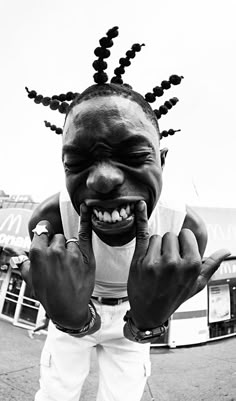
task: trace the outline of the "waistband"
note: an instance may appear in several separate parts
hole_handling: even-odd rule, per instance
[[[91,299],[94,300],[95,300],[101,304],[114,306],[122,303],[128,301],[128,296],[121,298],[108,298],[98,297],[92,296]]]

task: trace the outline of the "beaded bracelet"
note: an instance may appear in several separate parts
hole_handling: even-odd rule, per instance
[[[83,327],[79,329],[70,329],[59,325],[58,323],[54,322],[56,328],[61,331],[65,333],[73,336],[80,337],[84,336],[90,332],[92,328],[95,328],[95,322],[97,323],[96,326],[97,326],[95,331],[94,329],[93,332],[98,330],[100,327],[101,322],[100,317],[97,313],[96,309],[92,302],[90,300],[90,303],[88,305],[91,315],[91,318],[89,322]]]

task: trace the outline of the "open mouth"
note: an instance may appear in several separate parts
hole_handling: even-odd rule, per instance
[[[101,207],[95,206],[92,209],[92,223],[97,229],[109,231],[126,229],[133,225],[134,219],[134,203],[130,203],[111,209],[105,209]]]

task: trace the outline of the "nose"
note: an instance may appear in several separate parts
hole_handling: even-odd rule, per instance
[[[124,175],[122,171],[118,168],[114,166],[109,163],[104,163],[104,162],[95,166],[93,170],[90,173],[87,178],[87,182],[86,183],[88,188],[94,191],[99,193],[106,194],[112,191],[122,184],[124,180]]]

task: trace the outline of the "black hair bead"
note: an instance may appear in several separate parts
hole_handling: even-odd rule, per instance
[[[64,100],[70,101],[74,99],[74,95],[73,92],[70,91],[66,93],[66,99]]]
[[[181,80],[185,77],[176,75],[171,75],[169,79],[170,83],[173,85],[177,85],[181,83]]]
[[[118,31],[118,27],[116,26],[108,30],[106,34],[109,39],[112,39],[118,36],[119,32]]]
[[[166,106],[162,105],[161,107],[160,105],[159,111],[160,111],[162,115],[164,115],[168,113],[168,110]]]
[[[58,128],[58,126],[55,131],[56,134],[58,135],[62,135],[63,133],[63,132],[62,128]]]
[[[107,70],[107,64],[104,60],[100,59],[98,59],[94,61],[92,65],[95,70],[100,72],[101,71],[105,70],[106,68]]]
[[[121,77],[119,76],[114,76],[113,78],[112,76],[111,83],[113,83],[121,85],[123,84],[123,81]]]
[[[58,111],[63,114],[66,114],[67,110],[68,110],[69,104],[66,102],[62,102],[59,106]]]
[[[137,43],[138,44],[133,44],[132,47],[132,51],[133,49],[136,53],[137,52],[141,51],[141,47],[145,45],[143,44],[141,45]]]
[[[121,66],[126,67],[130,66],[131,64],[130,60],[127,58],[120,58],[119,62]]]
[[[126,52],[126,56],[130,59],[136,58],[135,57],[135,51],[133,50],[129,50]]]
[[[169,109],[171,109],[173,106],[171,102],[169,101],[165,101],[164,106],[165,106]]]
[[[51,100],[59,100],[59,96],[57,95],[53,95],[51,98]]]
[[[49,106],[51,99],[50,97],[44,97],[42,101],[42,104],[45,106]]]
[[[117,67],[114,71],[115,75],[118,75],[119,76],[125,73],[125,70],[123,66],[121,66]]]
[[[37,96],[37,92],[33,90],[28,93],[28,97],[31,99],[33,99]]]
[[[43,98],[43,96],[42,95],[38,95],[34,98],[34,102],[37,104],[40,104]]]
[[[153,92],[156,97],[161,97],[164,93],[164,91],[162,87],[157,86],[153,88]]]
[[[174,97],[170,99],[169,100],[173,106],[176,105],[179,100],[177,97]]]
[[[105,72],[101,71],[102,72],[98,72],[93,75],[93,76],[95,83],[100,84],[105,84],[103,83],[107,82],[108,78],[107,74]]]
[[[50,108],[53,110],[57,110],[60,104],[61,103],[57,100],[52,100],[50,103]]]
[[[97,47],[94,52],[94,54],[98,57],[102,59],[107,58],[110,56],[110,50],[109,50],[105,48]]]
[[[61,94],[58,96],[58,100],[62,102],[64,102],[66,99],[66,95],[65,94]]]
[[[150,92],[148,92],[145,96],[145,100],[150,103],[151,103],[155,102],[156,98],[154,94]]]
[[[163,130],[161,133],[161,137],[167,137],[168,135],[168,131],[167,130]]]
[[[165,80],[161,82],[161,87],[166,90],[167,89],[169,89],[171,87],[171,83],[169,81]]]
[[[110,38],[106,37],[101,38],[99,41],[99,45],[100,43],[101,47],[105,48],[109,48],[113,46],[113,42]]]

